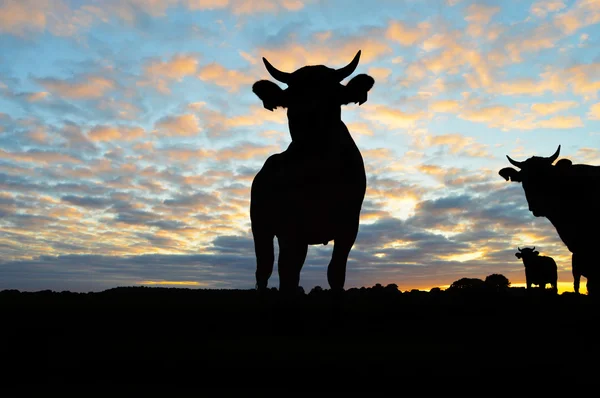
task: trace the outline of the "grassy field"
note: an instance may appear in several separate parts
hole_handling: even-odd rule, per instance
[[[262,297],[252,290],[203,290],[136,287],[112,289],[105,292],[84,294],[49,292],[26,293],[13,291],[0,291],[0,310],[2,314],[2,358],[12,363],[36,364],[39,368],[38,380],[102,380],[104,384],[146,377],[154,381],[186,375],[200,378],[209,384],[225,377],[253,380],[280,374],[313,376],[303,380],[314,380],[335,370],[356,383],[376,378],[421,376],[425,374],[469,380],[496,375],[515,379],[536,370],[548,369],[561,378],[576,372],[579,381],[585,372],[596,375],[598,368],[581,366],[599,353],[598,305],[586,295],[565,294],[559,295],[516,288],[501,292],[474,291],[400,292],[385,288],[351,289],[339,298],[326,291],[283,298],[276,290]],[[234,387],[238,384],[220,383],[222,388]]]

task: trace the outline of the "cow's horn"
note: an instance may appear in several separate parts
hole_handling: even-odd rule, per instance
[[[530,250],[534,251],[535,250],[535,246]]]
[[[263,57],[263,61],[267,70],[273,78],[283,83],[288,83],[290,78],[291,73],[281,71],[271,65],[267,59]]]
[[[352,61],[347,65],[343,68],[337,69],[335,73],[337,78],[337,81],[340,82],[344,79],[352,74],[358,65],[361,53],[361,50],[359,50]]]
[[[550,161],[550,165],[551,164],[558,158],[560,151],[561,146],[559,144],[558,148],[554,154],[550,157],[547,159]]]
[[[523,162],[516,161],[512,159],[507,155],[506,156],[510,163],[519,168],[522,168]]]
[[[521,247],[518,247],[519,252],[523,251],[519,248]]]

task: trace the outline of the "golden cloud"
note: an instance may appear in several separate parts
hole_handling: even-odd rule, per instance
[[[46,27],[47,23],[47,19],[46,15],[52,6],[52,2],[45,0],[5,0],[0,5],[0,33],[9,33],[19,36],[23,36],[32,31],[43,31]]]
[[[259,145],[246,142],[230,147],[220,149],[214,153],[215,159],[219,161],[236,160],[247,160],[255,158],[262,158],[274,153],[280,151],[279,146],[271,145]]]
[[[565,34],[569,35],[574,33],[580,29],[600,22],[600,1],[596,0],[578,0],[571,8],[569,11],[555,16],[554,21],[554,25],[560,28]]]
[[[329,40],[324,42],[312,43],[306,46],[302,46],[297,44],[287,45],[281,48],[260,48],[256,51],[260,56],[268,59],[271,64],[283,71],[292,72],[301,67],[308,65],[317,65],[321,64],[333,68],[338,68],[347,65],[353,58],[356,54],[358,50],[362,50],[361,57],[361,62],[358,68],[384,55],[392,53],[392,49],[387,45],[380,41],[368,38],[356,38],[339,42],[335,40]],[[269,76],[261,61],[259,67],[261,75],[265,76]]]
[[[37,163],[47,164],[58,163],[80,163],[82,161],[72,156],[54,151],[38,151],[16,152],[8,152],[0,149],[0,159],[11,160],[20,162]]]
[[[588,119],[595,120],[600,120],[600,103],[596,103],[591,106],[588,115],[587,113]]]
[[[69,81],[50,78],[36,80],[49,91],[56,95],[67,98],[74,99],[93,99],[100,98],[106,95],[107,92],[114,89],[116,85],[114,81],[108,78],[101,76],[83,76],[76,79],[81,81]]]
[[[28,95],[27,96],[27,101],[30,102],[37,102],[42,100],[48,97],[49,93],[47,92],[36,92]]]
[[[370,68],[369,68],[367,73],[374,78],[376,82],[379,81],[385,81],[391,75],[392,71],[390,68],[372,67]]]
[[[535,103],[531,105],[531,109],[534,113],[542,115],[547,115],[555,113],[575,107],[579,104],[574,101],[554,101],[550,103]]]
[[[386,38],[399,43],[404,46],[409,46],[413,45],[424,38],[428,33],[431,27],[429,23],[421,23],[415,27],[411,27],[400,21],[392,21],[388,26],[385,33]]]
[[[229,70],[222,66],[216,63],[212,63],[201,68],[196,76],[201,80],[206,81],[228,89],[231,92],[235,92],[239,90],[241,86],[253,83],[256,79],[253,77],[245,74],[236,70]]]
[[[557,0],[542,0],[538,1],[531,5],[530,10],[531,14],[535,15],[536,17],[545,18],[549,13],[553,13],[561,10],[566,7],[563,1]]]
[[[144,74],[143,79],[137,85],[144,86],[150,85],[154,87],[160,92],[164,94],[169,94],[170,92],[168,85],[171,80],[181,81],[185,77],[194,75],[196,73],[198,61],[196,56],[185,54],[176,54],[168,61],[157,60],[149,61],[144,67]]]
[[[163,135],[170,136],[193,136],[200,132],[201,128],[198,117],[193,114],[185,114],[181,115],[164,117],[155,123],[155,128],[159,130]]]
[[[145,133],[144,129],[140,127],[112,126],[96,126],[89,131],[88,136],[92,141],[101,142],[117,141],[119,140],[130,141],[143,136]]]
[[[403,129],[415,127],[419,121],[427,117],[426,113],[422,112],[413,112],[415,113],[404,112],[398,109],[391,108],[383,105],[372,105],[366,104],[362,106],[365,108],[361,113],[361,117],[370,121],[387,126],[388,128],[397,129]]]
[[[460,105],[458,101],[454,100],[438,100],[431,103],[429,107],[432,111],[440,113],[455,113],[460,110]]]

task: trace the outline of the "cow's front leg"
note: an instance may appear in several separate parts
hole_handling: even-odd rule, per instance
[[[278,271],[280,282],[280,292],[285,293],[295,293],[299,286],[301,270],[305,261],[308,248],[308,244],[292,239],[278,238],[279,248],[278,267]]]

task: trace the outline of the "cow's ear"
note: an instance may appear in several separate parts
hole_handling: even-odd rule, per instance
[[[538,255],[539,255],[539,251],[534,251],[533,254]]]
[[[359,74],[349,81],[344,90],[342,95],[341,104],[344,105],[351,103],[357,103],[360,105],[367,101],[367,93],[373,86],[375,81],[371,76],[364,74]]]
[[[509,179],[514,182],[520,182],[522,181],[520,172],[515,169],[511,167],[507,167],[500,170],[499,173],[506,181],[509,181]]]
[[[515,253],[515,256],[520,259],[521,258],[521,254],[519,253]]]
[[[287,105],[285,102],[285,94],[283,90],[276,84],[270,81],[266,80],[260,80],[253,84],[252,90],[263,102],[263,106],[267,109],[271,111],[278,107],[286,107]]]
[[[572,161],[568,159],[564,158],[563,158],[556,163],[555,166],[561,168],[561,169],[566,168],[572,165]]]

